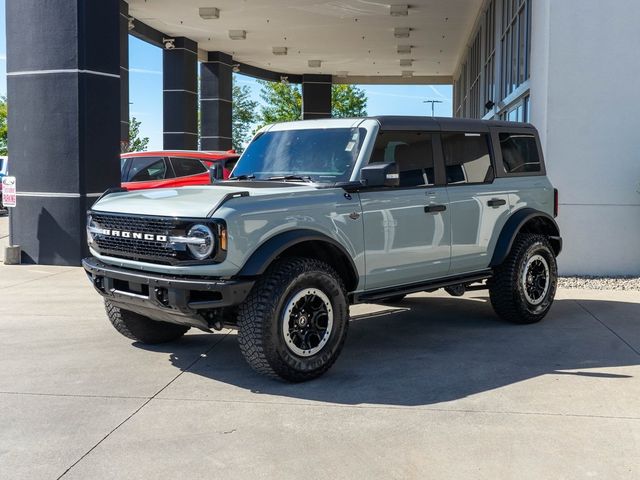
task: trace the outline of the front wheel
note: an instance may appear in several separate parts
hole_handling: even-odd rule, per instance
[[[317,260],[301,258],[287,258],[277,262],[263,275],[239,309],[238,322],[238,339],[241,352],[251,367],[259,373],[293,382],[298,382],[313,379],[325,373],[337,359],[346,338],[349,316],[346,292],[340,277],[330,266]]]
[[[502,265],[495,268],[493,277],[488,281],[491,303],[496,313],[502,318],[512,323],[525,324],[536,323],[543,319],[551,307],[555,295],[557,284],[557,265],[555,255],[546,237],[538,234],[520,234],[516,238],[509,254]]]

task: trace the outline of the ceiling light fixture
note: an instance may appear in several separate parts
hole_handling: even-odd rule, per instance
[[[402,77],[404,78],[408,78],[412,77],[414,72],[413,71],[405,70],[407,71],[402,71]]]
[[[311,68],[320,68],[322,63],[321,60],[309,60],[308,63],[308,67]]]
[[[244,30],[229,30],[229,38],[233,40],[245,40],[246,38],[246,31]]]
[[[400,59],[400,61],[399,63],[401,67],[411,67],[413,63],[413,60],[411,59]]]
[[[397,48],[397,53],[401,55],[404,55],[411,54],[412,48],[412,46],[408,45],[398,45]]]
[[[173,50],[175,47],[175,39],[173,38],[163,38],[163,40],[164,48],[167,50]]]
[[[200,7],[199,10],[199,16],[203,19],[207,20],[214,19],[218,19],[219,17],[219,9],[214,7]]]
[[[135,22],[134,24],[135,18],[131,16],[130,16],[127,18],[128,22],[128,30],[131,31],[135,29]]]
[[[409,38],[411,29],[408,27],[397,27],[395,28],[394,29],[394,37],[397,38]]]
[[[337,71],[336,74],[336,76],[341,77],[346,77],[348,76],[348,72],[346,71]]]
[[[408,5],[390,5],[390,15],[393,16],[407,16],[409,7]]]
[[[232,68],[233,73],[239,73],[240,71],[240,64],[234,64],[233,63]]]
[[[287,47],[273,47],[272,49],[272,53],[275,55],[287,55],[288,51]]]

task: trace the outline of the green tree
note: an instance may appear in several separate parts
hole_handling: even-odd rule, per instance
[[[240,154],[243,150],[245,145],[251,140],[252,130],[258,119],[258,114],[257,112],[258,102],[250,99],[251,91],[248,85],[239,86],[234,84],[232,93],[233,97],[232,110],[232,144],[234,149]]]
[[[0,155],[4,156],[8,155],[8,150],[7,137],[8,133],[7,120],[8,109],[6,97],[2,96],[0,99]]]
[[[149,141],[149,137],[140,137],[140,129],[141,121],[136,120],[136,117],[131,117],[129,125],[129,144],[123,144],[122,149],[123,153],[126,152],[131,152],[146,151]]]
[[[264,103],[261,108],[260,115],[260,121],[262,125],[278,122],[298,120],[302,118],[302,93],[300,85],[281,82],[274,82],[260,81],[261,88],[260,95]],[[338,118],[366,116],[367,97],[365,92],[359,87],[352,85],[334,84],[332,88],[332,104],[331,108],[332,116]]]

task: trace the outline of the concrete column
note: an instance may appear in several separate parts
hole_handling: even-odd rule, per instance
[[[120,25],[119,29],[120,35],[120,140],[121,144],[129,144],[129,64],[128,35],[129,31],[128,27],[129,23],[128,5],[124,0],[120,0],[120,17],[119,21]]]
[[[177,37],[175,41],[175,49],[163,49],[163,119],[164,149],[175,149],[198,150],[197,117],[197,43],[184,37]]]
[[[207,62],[201,63],[200,71],[201,93],[200,103],[201,125],[201,150],[227,150],[232,148],[232,56],[221,52],[209,52]]]
[[[303,76],[302,91],[303,101],[302,111],[303,109],[303,119],[331,118],[331,87],[332,83],[330,75],[321,75],[309,74]]]
[[[120,184],[119,139],[120,135],[119,0],[6,0],[7,63],[8,96],[11,103],[8,139],[12,172],[17,178],[18,206],[12,210],[10,220],[11,242],[23,246],[23,263],[79,265],[81,258],[88,253],[85,236],[86,211],[104,190]]]
[[[604,2],[597,0],[532,1],[531,101],[531,121],[539,129],[546,158],[548,176],[559,190],[560,206],[559,224],[564,241],[563,251],[558,260],[561,274],[640,274],[640,172],[638,160],[638,144],[640,92],[635,83],[640,76],[640,64],[635,46],[640,44],[640,30],[636,24],[640,14],[640,3],[635,0]]]

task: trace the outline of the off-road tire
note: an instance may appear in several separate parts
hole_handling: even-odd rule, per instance
[[[326,372],[336,360],[345,342],[349,321],[349,313],[347,295],[343,282],[335,270],[325,263],[314,259],[293,257],[280,260],[275,263],[263,274],[239,309],[238,318],[238,340],[241,352],[248,363],[257,372],[275,378],[280,378],[290,382],[300,382],[315,378]],[[307,288],[316,289],[324,293],[330,302],[333,316],[333,327],[325,344],[317,353],[306,357],[295,354],[286,344],[283,331],[283,324],[286,306],[294,296]]]
[[[491,303],[498,316],[507,321],[518,324],[529,324],[538,322],[543,319],[548,312],[554,299],[557,285],[557,265],[555,255],[546,237],[538,234],[519,234],[515,239],[509,254],[502,264],[494,269],[493,276],[488,282]],[[543,257],[547,264],[549,281],[547,290],[539,304],[533,304],[528,301],[524,291],[523,274],[528,261],[537,254]]]
[[[183,336],[189,329],[189,327],[170,323],[153,320],[149,318],[113,305],[109,301],[105,300],[105,308],[109,319],[111,323],[118,332],[129,339],[145,344],[156,344],[168,342],[175,340]]]
[[[383,304],[395,304],[399,303],[405,299],[406,295],[404,294],[400,294],[398,295],[397,295],[386,297],[378,301],[378,303]]]

